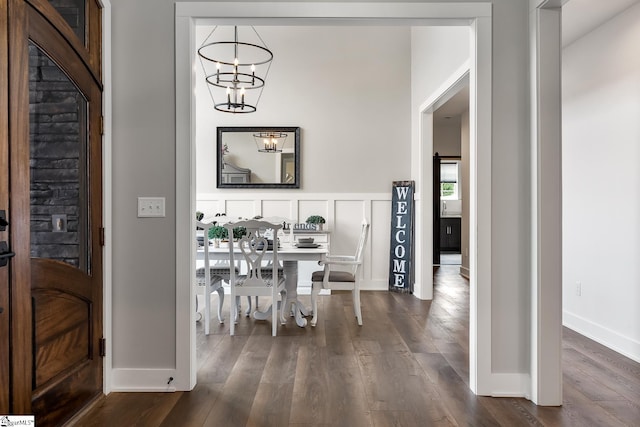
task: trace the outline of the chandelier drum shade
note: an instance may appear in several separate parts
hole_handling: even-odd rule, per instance
[[[206,83],[214,103],[214,108],[219,111],[231,113],[248,113],[256,111],[271,63],[273,55],[253,26],[243,32],[241,41],[238,26],[226,27],[217,26],[211,32],[198,50],[200,60],[205,76]]]

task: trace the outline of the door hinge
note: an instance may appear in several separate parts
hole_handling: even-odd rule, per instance
[[[100,135],[104,135],[104,116],[100,116]]]
[[[99,354],[101,357],[105,357],[106,355],[106,340],[105,338],[101,338],[99,341]]]
[[[105,246],[105,231],[104,227],[100,227],[99,232],[99,240],[100,246]]]

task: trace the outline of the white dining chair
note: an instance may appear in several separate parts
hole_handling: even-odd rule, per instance
[[[205,335],[210,334],[211,302],[211,295],[214,291],[218,293],[218,303],[217,314],[219,322],[223,324],[224,320],[222,309],[224,301],[224,293],[223,280],[229,280],[229,267],[228,263],[222,264],[212,264],[210,254],[210,246],[208,237],[209,229],[214,226],[216,222],[207,223],[196,220],[196,225],[197,235],[201,230],[203,234],[202,243],[199,238],[196,238],[198,247],[203,245],[203,265],[196,268],[196,284],[204,289],[204,299],[205,303],[204,318]]]
[[[233,228],[243,227],[247,233],[237,240],[229,239],[229,259],[232,266],[238,266],[238,271],[234,268],[229,269],[231,297],[233,302],[238,296],[271,296],[272,302],[272,335],[276,337],[277,329],[277,303],[279,295],[285,291],[285,281],[278,262],[278,251],[277,232],[283,225],[259,220],[243,220],[225,224],[230,236],[233,236]],[[237,305],[231,304],[231,314],[230,335],[234,335],[238,314]],[[264,230],[273,230],[273,237],[269,246],[269,240],[264,235]]]
[[[360,286],[358,274],[358,269],[362,265],[364,248],[367,241],[370,224],[363,222],[360,235],[359,241],[356,248],[355,255],[327,255],[324,260],[319,263],[325,267],[322,271],[316,271],[312,273],[312,286],[311,299],[313,316],[310,325],[316,327],[318,315],[317,300],[321,289],[344,290],[351,290],[352,294],[354,314],[357,319],[358,325],[362,326],[362,319],[360,299]],[[346,271],[333,269],[336,267],[348,267]]]

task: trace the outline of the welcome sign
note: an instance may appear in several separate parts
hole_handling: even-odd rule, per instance
[[[404,293],[412,293],[414,281],[413,250],[414,206],[414,181],[394,181],[392,189],[391,218],[390,264],[389,277],[389,290]]]

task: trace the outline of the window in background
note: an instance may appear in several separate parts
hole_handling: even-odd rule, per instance
[[[441,199],[448,200],[459,200],[458,167],[458,162],[442,162],[441,164],[440,185]]]

